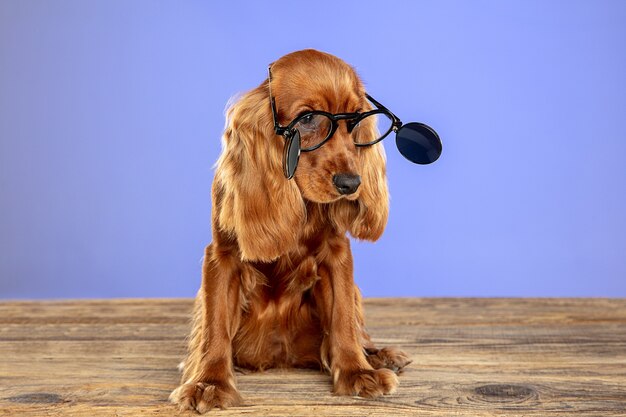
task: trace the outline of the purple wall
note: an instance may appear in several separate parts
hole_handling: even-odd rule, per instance
[[[380,242],[354,244],[357,281],[367,296],[626,296],[626,1],[578,1],[286,2],[259,2],[49,1],[3,0],[0,11],[0,298],[149,297],[193,296],[199,285],[202,248],[210,239],[210,188],[213,164],[219,154],[224,105],[232,95],[258,85],[266,75],[266,65],[289,51],[311,47],[338,55],[355,66],[373,95],[403,119],[423,121],[438,129],[445,146],[441,159],[431,166],[413,166],[399,155],[392,140],[386,144],[392,202],[389,226]]]

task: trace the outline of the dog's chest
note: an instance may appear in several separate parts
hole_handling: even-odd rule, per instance
[[[234,340],[234,358],[237,366],[256,368],[265,368],[287,366],[317,366],[322,335],[314,297],[314,290],[319,279],[317,272],[317,265],[313,257],[307,256],[294,265],[292,259],[283,263],[266,264],[258,266],[258,270],[263,276],[246,299],[247,306],[242,315],[241,322]],[[292,268],[286,268],[287,264],[291,264]]]

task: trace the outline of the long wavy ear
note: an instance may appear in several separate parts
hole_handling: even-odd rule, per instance
[[[389,198],[385,166],[386,158],[382,143],[379,143],[368,147],[361,148],[359,152],[359,157],[361,161],[362,172],[361,174],[362,180],[360,194],[358,200],[354,219],[351,222],[348,229],[354,238],[374,241],[381,237],[387,222],[389,210]],[[377,135],[373,131],[372,136]]]
[[[227,110],[227,122],[223,138],[223,150],[217,165],[215,178],[221,199],[214,216],[214,224],[222,231],[236,238],[240,249],[242,261],[270,261],[293,249],[296,245],[305,220],[306,213],[304,203],[295,181],[285,179],[282,168],[282,154],[283,140],[274,133],[267,81],[244,95]]]
[[[359,197],[356,201],[340,200],[332,205],[330,211],[332,220],[338,229],[349,231],[352,236],[358,239],[373,241],[378,240],[384,231],[387,222],[389,209],[389,197],[386,176],[385,164],[386,160],[384,149],[381,142],[376,145],[360,148],[359,153],[360,162],[362,167],[360,193]],[[371,135],[377,135],[373,131]]]

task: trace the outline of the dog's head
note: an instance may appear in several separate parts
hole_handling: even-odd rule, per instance
[[[268,79],[259,86],[241,97],[228,111],[228,120],[223,140],[224,148],[217,166],[215,192],[220,201],[215,213],[217,218],[215,223],[220,229],[236,236],[243,259],[268,261],[292,250],[297,244],[306,219],[305,200],[327,205],[332,225],[340,232],[349,231],[355,238],[373,240],[379,239],[385,227],[388,213],[388,196],[385,171],[385,158],[382,143],[358,148],[354,143],[354,135],[377,136],[375,121],[362,120],[357,129],[349,129],[346,120],[337,120],[337,128],[332,137],[316,150],[302,153],[293,179],[289,180],[283,174],[283,159],[284,137],[275,134]],[[371,109],[363,85],[353,68],[337,57],[314,50],[305,50],[288,54],[272,64],[271,93],[275,102],[278,122],[284,127],[306,111],[318,110],[333,114],[363,112]],[[311,135],[302,135],[302,148],[308,147],[315,138]]]

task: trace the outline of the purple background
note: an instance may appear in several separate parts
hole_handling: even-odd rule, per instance
[[[441,160],[430,166],[413,166],[399,155],[392,140],[385,143],[392,200],[388,228],[380,242],[354,244],[357,280],[365,296],[626,296],[626,1],[445,1],[365,2],[109,1],[48,1],[2,0],[0,12],[0,298],[149,297],[193,296],[199,286],[202,249],[210,240],[210,190],[212,167],[219,154],[224,105],[233,94],[255,87],[266,77],[266,64],[291,51],[311,47],[335,54],[355,66],[372,94],[405,121],[424,121],[439,131],[445,145]]]

